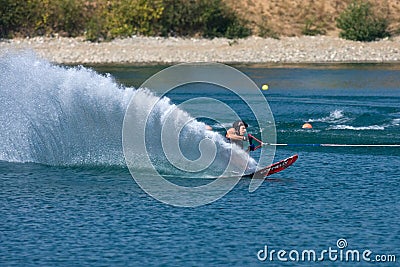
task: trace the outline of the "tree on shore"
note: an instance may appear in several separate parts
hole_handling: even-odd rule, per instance
[[[390,35],[387,29],[389,24],[387,19],[381,16],[379,16],[373,11],[372,6],[370,2],[364,2],[359,0],[355,0],[349,5],[345,11],[341,13],[337,20],[337,27],[341,29],[340,36],[345,39],[357,41],[373,41],[390,36]]]

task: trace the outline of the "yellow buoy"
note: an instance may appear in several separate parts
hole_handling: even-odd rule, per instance
[[[312,129],[313,128],[311,124],[310,123],[307,123],[303,124],[302,128],[305,129]]]
[[[269,88],[269,86],[267,84],[263,84],[262,86],[262,90],[268,90]]]

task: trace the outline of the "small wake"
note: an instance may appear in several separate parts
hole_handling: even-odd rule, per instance
[[[376,125],[366,126],[362,126],[358,127],[347,125],[337,125],[331,127],[327,129],[330,130],[352,130],[356,131],[373,130],[385,130],[385,127],[383,126]]]
[[[330,112],[329,116],[324,117],[315,119],[310,119],[306,122],[313,123],[322,123],[326,125],[324,128],[326,130],[343,130],[362,131],[366,131],[373,130],[380,131],[384,130],[388,128],[400,126],[400,119],[396,118],[389,121],[387,119],[380,124],[379,123],[370,125],[359,125],[369,121],[362,117],[365,117],[370,115],[367,113],[356,115],[354,117],[350,117],[346,116],[343,110],[337,109],[331,112]],[[351,125],[350,122],[351,122],[356,125]]]
[[[351,130],[358,131],[373,130],[377,130],[381,131],[386,129],[400,126],[400,119],[394,119],[389,123],[385,123],[381,125],[360,126],[342,125],[337,125],[329,127],[328,130]]]
[[[330,115],[326,117],[314,119],[310,119],[306,121],[310,123],[314,122],[318,122],[333,123],[341,123],[346,122],[350,120],[350,118],[346,117],[343,110],[335,110],[331,112],[330,111]]]
[[[392,126],[400,126],[400,118],[396,119],[393,119],[392,124]]]

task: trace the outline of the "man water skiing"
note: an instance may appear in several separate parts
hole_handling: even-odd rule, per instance
[[[247,130],[248,124],[242,120],[234,121],[232,128],[228,129],[226,134],[226,138],[232,143],[237,145],[243,149],[244,147],[244,142],[248,142],[249,144],[247,152],[256,150],[263,146],[263,142],[250,134],[247,134]],[[270,175],[281,171],[285,169],[294,163],[298,159],[298,155],[296,153],[295,155],[258,170],[257,171],[246,175],[250,177],[261,178],[265,178]],[[260,144],[256,147],[253,143],[253,140]]]
[[[254,146],[252,143],[252,138],[250,138],[247,134],[247,130],[248,124],[241,120],[239,120],[234,122],[232,128],[228,129],[227,133],[226,134],[227,139],[232,143],[235,144],[241,148],[244,149],[244,142],[249,142],[249,146],[247,150],[248,151],[252,151],[254,150]]]

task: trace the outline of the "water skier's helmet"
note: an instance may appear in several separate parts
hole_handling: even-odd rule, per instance
[[[246,122],[245,122],[241,120],[237,120],[239,121],[235,121],[233,124],[233,127],[238,134],[240,130],[240,128],[241,126],[245,126],[247,129],[248,125]]]

